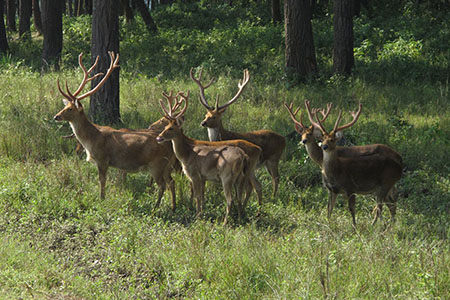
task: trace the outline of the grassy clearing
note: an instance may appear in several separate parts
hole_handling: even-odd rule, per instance
[[[433,17],[433,27],[423,26],[430,16],[400,16],[367,19],[364,15],[355,22],[355,75],[350,80],[330,75],[330,18],[314,19],[314,27],[321,73],[315,81],[295,86],[283,77],[282,27],[270,25],[258,5],[229,11],[228,6],[208,7],[191,11],[180,3],[154,14],[161,31],[160,36],[149,36],[140,19],[134,24],[122,26],[121,57],[121,113],[124,126],[141,129],[160,117],[159,99],[162,91],[191,89],[191,101],[186,115],[185,132],[191,137],[207,139],[206,131],[199,125],[206,111],[198,101],[197,87],[187,78],[190,66],[202,65],[211,76],[218,76],[218,82],[207,90],[207,95],[220,94],[223,101],[234,94],[243,68],[250,68],[251,81],[239,101],[227,110],[224,126],[240,131],[268,128],[287,136],[288,144],[279,170],[282,175],[278,197],[271,197],[271,179],[265,170],[258,171],[265,198],[262,216],[257,217],[257,203],[253,195],[244,224],[232,223],[226,227],[221,225],[226,205],[221,189],[211,184],[207,186],[205,218],[194,220],[195,209],[189,201],[189,187],[183,174],[175,174],[178,204],[177,213],[171,213],[169,195],[165,195],[161,207],[155,211],[156,194],[146,173],[131,174],[124,183],[117,169],[109,171],[105,199],[100,201],[96,167],[74,153],[75,141],[61,138],[71,132],[69,125],[53,122],[53,116],[63,107],[55,79],[68,80],[69,86],[77,86],[82,75],[74,66],[79,51],[88,52],[89,18],[65,19],[65,36],[62,72],[39,73],[40,40],[10,44],[16,55],[3,57],[0,63],[0,259],[0,299],[419,299],[449,299],[450,281],[450,163],[450,102],[448,78],[448,49],[438,41],[448,40],[448,24]],[[330,102],[345,110],[353,110],[360,101],[363,105],[363,112],[357,124],[345,132],[345,143],[350,144],[385,143],[398,150],[405,161],[405,172],[397,187],[400,195],[396,223],[390,225],[387,211],[382,222],[370,227],[374,198],[367,196],[357,196],[357,232],[352,229],[347,205],[341,197],[330,221],[326,217],[327,195],[321,185],[320,173],[299,142],[282,102],[292,102],[301,105],[306,98],[316,107]],[[334,123],[335,112],[328,125]]]

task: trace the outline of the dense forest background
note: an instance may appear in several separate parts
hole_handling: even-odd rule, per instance
[[[85,161],[85,154],[76,152],[76,140],[62,138],[72,133],[70,125],[55,122],[52,117],[64,107],[55,81],[67,82],[72,89],[79,84],[82,74],[77,61],[79,53],[85,53],[86,66],[93,55],[93,26],[95,14],[90,8],[96,1],[61,1],[61,46],[55,62],[45,58],[54,55],[45,51],[46,18],[42,16],[42,27],[32,11],[54,8],[51,1],[3,1],[0,5],[4,10],[4,37],[0,36],[0,228],[0,299],[411,299],[447,299],[450,288],[450,162],[450,87],[450,17],[449,0],[352,1],[353,62],[350,72],[340,72],[335,65],[335,4],[343,1],[297,1],[311,9],[310,19],[316,64],[306,76],[287,65],[286,48],[285,5],[296,1],[242,0],[222,1],[121,1],[117,8],[119,63],[120,122],[115,127],[144,128],[161,117],[158,101],[164,91],[191,90],[191,99],[183,127],[187,136],[207,140],[206,130],[199,125],[206,111],[198,101],[198,87],[189,78],[189,68],[204,69],[205,81],[213,77],[218,80],[207,91],[208,98],[232,99],[243,69],[249,69],[251,79],[240,99],[227,110],[223,122],[228,129],[242,132],[259,129],[270,129],[286,137],[287,146],[280,164],[281,181],[278,196],[271,197],[271,178],[265,170],[258,170],[257,176],[263,185],[264,204],[260,216],[255,195],[251,197],[245,220],[241,224],[234,213],[228,226],[221,226],[225,204],[221,186],[207,184],[205,216],[196,221],[194,204],[189,201],[189,183],[183,174],[174,174],[178,200],[176,212],[172,212],[167,191],[160,208],[155,209],[156,189],[148,186],[149,177],[146,172],[130,174],[124,182],[119,171],[110,169],[105,200],[99,198],[96,166]],[[362,102],[363,111],[358,122],[344,133],[343,145],[387,144],[402,154],[404,165],[403,176],[397,184],[398,200],[397,222],[391,224],[387,210],[382,221],[371,227],[372,211],[376,201],[371,196],[357,195],[357,227],[353,229],[346,202],[341,196],[330,220],[326,215],[327,192],[323,187],[319,168],[310,160],[283,105],[291,102],[300,107],[308,98],[315,108],[335,104],[326,126],[334,124],[338,109],[353,110]],[[19,3],[29,3],[28,17],[20,23]],[[17,5],[13,26],[7,14],[9,2]],[[88,98],[82,103],[88,109]]]

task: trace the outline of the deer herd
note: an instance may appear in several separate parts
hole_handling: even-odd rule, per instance
[[[264,165],[272,179],[273,197],[277,194],[280,176],[278,166],[286,145],[285,137],[270,130],[259,130],[242,133],[229,131],[224,128],[221,119],[227,108],[240,97],[250,78],[248,70],[244,70],[243,79],[238,84],[238,92],[226,104],[220,105],[218,96],[213,107],[208,103],[204,91],[215,82],[213,78],[208,84],[201,83],[202,69],[196,79],[192,68],[190,72],[190,78],[199,88],[200,102],[206,109],[206,115],[201,125],[207,128],[209,141],[196,140],[185,135],[182,128],[189,102],[190,92],[162,93],[167,103],[159,99],[163,117],[144,129],[115,129],[111,127],[94,124],[88,120],[80,101],[97,92],[104,84],[118,65],[119,55],[109,52],[111,62],[106,74],[100,73],[90,76],[98,63],[98,57],[88,70],[82,63],[82,54],[79,55],[79,64],[83,72],[82,82],[75,92],[70,91],[66,81],[65,92],[57,81],[58,90],[62,94],[65,107],[54,116],[55,121],[68,121],[74,135],[86,152],[88,161],[94,162],[98,169],[101,199],[105,197],[105,186],[108,168],[115,167],[127,173],[148,170],[159,188],[156,206],[159,206],[166,188],[170,188],[172,204],[172,211],[176,209],[175,183],[172,177],[172,171],[181,169],[190,181],[192,197],[194,197],[197,217],[201,216],[204,208],[205,181],[219,182],[222,186],[226,201],[226,212],[223,220],[226,224],[234,203],[236,203],[239,221],[243,215],[251,193],[255,190],[260,210],[262,206],[262,187],[255,174],[257,168]],[[310,158],[321,170],[323,183],[329,193],[327,214],[329,219],[335,204],[337,195],[342,194],[347,198],[353,224],[355,227],[355,194],[370,194],[375,195],[377,202],[373,224],[381,217],[383,203],[389,208],[392,220],[394,220],[396,211],[396,199],[395,184],[402,175],[402,159],[399,153],[384,144],[376,144],[361,146],[338,146],[337,142],[342,135],[342,131],[354,125],[361,114],[362,108],[360,103],[357,112],[351,112],[352,121],[344,125],[340,125],[342,111],[339,111],[334,127],[330,132],[325,129],[324,123],[330,114],[333,105],[328,104],[326,109],[311,108],[310,101],[305,101],[305,107],[311,126],[303,125],[301,107],[294,109],[292,104],[283,103],[298,132]],[[104,76],[99,83],[89,91],[80,95],[87,83],[100,76]]]

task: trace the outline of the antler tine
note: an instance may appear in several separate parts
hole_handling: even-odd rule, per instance
[[[99,56],[97,56],[95,61],[93,65],[87,70],[82,61],[83,53],[80,53],[78,58],[79,66],[82,68],[83,72],[83,79],[80,85],[73,95],[76,96],[83,90],[87,82],[88,82],[98,77],[103,75],[104,74],[100,72],[89,78],[89,75],[93,70],[96,66],[98,62]]]
[[[215,108],[214,108],[216,111],[219,110],[219,96],[217,93],[215,103]]]
[[[321,130],[323,134],[328,134],[326,130],[320,120],[317,113],[318,113],[317,109],[314,113],[315,117],[317,121],[317,124],[315,121],[314,123],[312,122],[314,126],[318,125],[317,127]],[[340,118],[339,116],[338,119]]]
[[[72,98],[67,94],[64,92],[60,86],[59,79],[57,79],[57,86],[59,91],[64,97],[65,98],[71,101],[73,101],[73,98]],[[66,84],[67,86],[67,81]]]
[[[191,67],[190,72],[190,78],[199,86],[200,92],[200,100],[201,104],[205,106],[208,110],[213,110],[213,106],[212,108],[208,103],[206,99],[204,90],[209,87],[213,83],[215,79],[213,77],[210,82],[205,86],[201,83],[201,79],[203,70],[203,68],[200,69],[200,73],[198,78],[195,78],[193,72],[194,67]]]
[[[105,75],[99,83],[93,89],[78,97],[76,99],[81,100],[95,93],[103,86],[106,81],[110,76],[112,74],[113,70],[120,67],[118,64],[119,56],[119,54],[115,55],[114,51],[109,51],[108,53],[110,57],[110,65]]]
[[[162,94],[162,96],[166,98],[169,104],[169,109],[170,115],[172,115],[173,101],[174,97],[173,96],[173,90],[170,90],[169,94],[167,94],[167,93],[163,91]]]
[[[335,132],[340,131],[344,129],[348,128],[355,124],[359,117],[361,113],[362,109],[362,105],[360,102],[359,105],[358,111],[354,112],[355,111],[351,111],[350,113],[353,117],[353,120],[350,122],[342,126],[338,127],[338,124],[340,120],[340,118],[338,118],[338,119],[333,130]]]
[[[288,112],[292,120],[295,124],[299,126],[303,129],[305,129],[306,128],[302,122],[301,116],[301,112],[300,111],[299,120],[296,119],[296,115],[300,109],[300,107],[299,107],[294,111],[296,112],[292,112],[293,106],[293,101],[288,107],[287,103],[284,102],[284,105]]]
[[[309,100],[305,100],[305,106],[307,110],[308,116],[311,123],[314,127],[318,128],[324,132],[325,134],[326,132],[326,131],[323,126],[320,122],[316,122],[313,117],[313,114],[310,107],[310,102]],[[316,117],[317,120],[317,111],[316,109],[314,113]],[[324,121],[325,119],[321,120]],[[317,121],[319,121],[318,119]]]
[[[159,99],[159,102],[162,109],[164,113],[163,115],[165,115],[163,116],[171,120],[172,120],[176,119],[172,117],[171,113],[169,113],[165,107],[162,99]]]
[[[238,86],[239,90],[238,91],[234,97],[225,104],[221,106],[217,107],[217,109],[223,109],[227,107],[236,101],[239,97],[243,91],[245,87],[249,81],[250,77],[248,69],[244,69],[243,74],[244,72],[242,81],[240,80],[239,79]]]
[[[325,110],[323,108],[319,109],[319,111],[322,115],[323,117],[321,121],[322,122],[324,122],[328,116],[331,110],[333,104],[332,103],[328,103],[327,105],[327,109],[326,113]]]
[[[190,96],[190,90],[188,90],[187,95],[184,95],[184,92],[180,91],[177,95],[177,96],[179,95],[182,99],[179,101],[177,101],[177,105],[179,103],[178,107],[184,101],[185,104],[182,110],[175,116],[173,117],[176,119],[181,118],[179,117],[183,116],[187,109],[189,96]]]

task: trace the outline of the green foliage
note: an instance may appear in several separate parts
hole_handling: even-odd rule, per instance
[[[121,115],[125,127],[144,128],[161,116],[158,101],[162,91],[192,90],[184,130],[189,137],[207,139],[206,131],[200,125],[206,109],[198,102],[198,87],[187,78],[190,67],[204,66],[204,76],[218,79],[205,93],[211,102],[217,94],[225,102],[235,94],[243,68],[250,68],[251,81],[237,103],[228,108],[223,120],[225,128],[243,132],[267,127],[287,137],[287,147],[280,164],[280,188],[277,197],[271,197],[271,178],[263,168],[256,173],[263,186],[264,203],[260,216],[255,194],[250,200],[244,220],[240,225],[233,210],[230,227],[221,226],[225,205],[221,187],[207,184],[205,217],[195,221],[195,209],[189,198],[189,185],[184,174],[174,174],[177,193],[177,211],[172,214],[167,191],[159,209],[153,208],[157,198],[156,188],[148,186],[149,172],[130,174],[124,182],[118,170],[109,170],[104,201],[99,198],[97,167],[74,154],[75,141],[61,137],[72,133],[69,124],[53,122],[53,116],[63,107],[55,79],[66,80],[73,89],[82,78],[76,60],[79,52],[89,53],[90,17],[64,18],[64,47],[61,72],[40,73],[42,37],[34,37],[23,42],[11,41],[11,54],[0,57],[0,269],[0,299],[54,298],[59,299],[164,299],[171,298],[204,299],[313,299],[324,298],[347,299],[447,299],[450,288],[449,268],[450,138],[448,63],[448,12],[423,10],[419,14],[413,1],[389,3],[386,10],[374,3],[381,17],[371,16],[364,12],[355,22],[355,73],[354,77],[331,76],[332,17],[316,14],[313,23],[320,74],[301,86],[288,86],[284,73],[283,25],[272,25],[268,13],[260,1],[239,1],[231,8],[220,1],[177,2],[173,6],[160,6],[153,14],[160,31],[159,35],[150,34],[139,16],[133,24],[121,24]],[[326,219],[327,194],[322,186],[320,170],[308,157],[283,106],[283,101],[301,105],[306,98],[319,108],[332,101],[335,108],[324,126],[332,127],[337,109],[344,109],[344,120],[360,101],[363,105],[363,113],[357,123],[345,132],[345,145],[385,143],[402,153],[405,174],[396,187],[399,196],[397,222],[392,225],[387,219],[370,227],[374,198],[357,195],[357,231],[353,230],[346,202],[340,197],[330,220]]]

